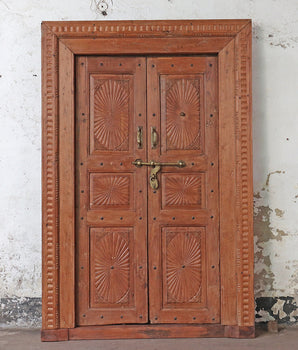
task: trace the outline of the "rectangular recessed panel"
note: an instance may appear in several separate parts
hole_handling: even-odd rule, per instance
[[[129,129],[131,111],[133,110],[133,101],[131,92],[132,86],[132,76],[123,74],[115,75],[91,75],[90,80],[90,131],[91,153],[95,150],[100,151],[129,151]]]
[[[90,173],[90,209],[101,209],[116,208],[127,209],[131,207],[132,198],[133,184],[132,174],[122,173],[123,174],[115,173]]]
[[[162,266],[163,286],[163,308],[201,308],[205,306],[206,302],[206,285],[207,277],[205,265],[206,254],[205,237],[205,227],[162,227],[162,242],[163,262]]]
[[[205,174],[201,173],[189,174],[183,174],[179,173],[175,174],[167,174],[162,174],[162,208],[171,208],[192,209],[196,208],[198,209],[205,208]]]
[[[184,150],[202,150],[202,132],[204,128],[201,124],[201,119],[202,109],[201,104],[202,76],[198,75],[192,76],[185,75],[181,76],[175,75],[161,75],[160,80],[160,89],[161,93],[160,97],[161,101],[161,120],[165,121],[162,132],[163,143],[165,147],[165,151]]]
[[[90,296],[90,308],[117,308],[130,306],[133,302],[134,291],[133,260],[133,229],[125,227],[123,228],[91,228],[90,231]]]

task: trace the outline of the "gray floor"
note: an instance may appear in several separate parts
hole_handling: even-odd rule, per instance
[[[233,339],[209,339],[205,338],[191,339],[169,339],[129,340],[101,340],[75,341],[51,343],[41,343],[39,330],[18,330],[0,329],[0,349],[3,350],[11,349],[16,350],[55,349],[78,349],[91,350],[95,349],[114,350],[118,349],[129,350],[168,350],[199,350],[203,349],[206,350],[210,349],[215,350],[231,350],[235,349],[240,350],[251,349],[256,350],[260,349],[279,350],[286,350],[286,348],[293,350],[298,350],[298,327],[292,327],[280,330],[278,334],[270,333],[258,330],[256,339],[245,340]]]

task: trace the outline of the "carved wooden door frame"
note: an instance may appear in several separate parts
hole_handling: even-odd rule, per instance
[[[254,337],[253,255],[252,156],[251,111],[251,20],[184,20],[180,21],[119,21],[75,22],[42,22],[42,116],[43,120],[42,163],[43,218],[42,231],[43,276],[42,339],[48,341],[75,339],[178,337],[220,336],[231,337]],[[75,165],[75,84],[75,55],[172,55],[176,54],[216,55],[218,60],[219,145],[220,227],[221,324],[216,325],[129,325],[93,327],[76,327],[75,318]]]

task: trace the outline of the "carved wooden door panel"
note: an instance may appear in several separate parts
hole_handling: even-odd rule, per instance
[[[137,158],[146,158],[145,147],[136,145],[137,126],[145,128],[146,106],[146,71],[145,58],[103,57],[78,57],[76,64],[77,69],[76,134],[77,143],[76,158],[77,248],[77,300],[76,321],[78,325],[93,325],[127,323],[147,323],[148,306],[147,297],[147,189],[146,169],[136,169],[131,163]]]
[[[154,58],[132,57],[78,57],[76,64],[77,79],[76,88],[76,136],[77,142],[76,161],[77,245],[77,300],[76,321],[78,325],[95,325],[129,323],[216,323],[220,322],[218,195],[218,134],[216,70],[216,57],[188,57]],[[160,165],[160,169],[149,165],[134,166],[133,162],[138,159],[144,162],[175,163],[182,161],[184,166],[180,168],[172,165]],[[151,185],[150,178],[152,170],[157,170],[154,189]]]
[[[186,163],[185,167],[162,166],[158,174],[159,188],[155,190],[149,189],[148,223],[149,287],[149,315],[151,323],[218,323],[220,319],[219,261],[218,164],[218,142],[217,93],[216,84],[217,74],[216,69],[217,61],[215,57],[148,58],[147,67],[148,130],[154,134],[148,136],[148,160],[177,163],[180,159]]]

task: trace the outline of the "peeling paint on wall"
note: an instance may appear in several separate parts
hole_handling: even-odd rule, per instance
[[[298,275],[297,270],[298,264],[295,258],[296,252],[292,245],[288,246],[287,241],[297,241],[297,230],[290,232],[285,228],[289,225],[285,222],[286,210],[278,208],[273,209],[269,206],[270,202],[270,197],[276,190],[276,184],[284,182],[282,178],[286,175],[285,171],[276,170],[268,173],[265,182],[260,191],[256,192],[254,196],[254,224],[255,246],[255,277],[256,309],[256,322],[260,322],[276,320],[280,323],[293,323],[298,321],[297,301]]]

